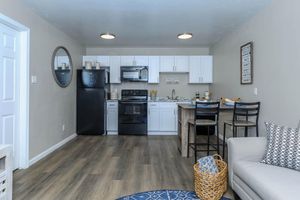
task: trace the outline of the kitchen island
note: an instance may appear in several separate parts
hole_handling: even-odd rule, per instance
[[[182,157],[187,157],[188,147],[188,122],[190,119],[194,119],[195,105],[191,104],[178,104],[178,149],[181,154]],[[232,120],[233,111],[233,107],[231,106],[221,106],[220,108],[219,121],[219,130],[220,138],[224,137],[223,136],[223,131],[224,121],[227,120]],[[190,142],[194,142],[193,132],[191,129],[190,136]],[[232,134],[230,127],[226,130],[226,135],[229,136]],[[193,155],[191,148],[190,150],[190,155]]]

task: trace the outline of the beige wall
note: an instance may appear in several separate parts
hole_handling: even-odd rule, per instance
[[[190,98],[194,97],[196,92],[199,91],[202,96],[204,92],[209,90],[209,84],[188,84],[188,73],[179,73],[175,74],[165,73],[160,73],[160,83],[158,84],[132,83],[112,84],[111,89],[117,89],[119,93],[123,89],[146,89],[150,90],[153,89],[158,90],[158,96],[163,97],[170,96],[172,89],[176,89],[176,95],[181,97]],[[87,47],[86,50],[86,55],[209,55],[210,50],[208,47],[190,48],[111,48],[91,47]],[[170,83],[166,80],[178,80],[179,84]]]
[[[21,1],[15,0],[1,0],[0,7],[0,12],[5,15],[13,19],[30,28],[30,75],[36,75],[39,83],[30,85],[30,115],[29,144],[30,158],[32,158],[74,133],[75,133],[75,121],[76,84],[74,74],[72,84],[64,89],[59,87],[55,82],[52,76],[51,67],[51,57],[53,52],[56,47],[61,45],[66,47],[69,50],[72,57],[74,66],[76,67],[80,66],[81,60],[84,50],[80,45],[65,34],[57,29],[37,15],[29,8],[24,5]],[[65,132],[62,131],[62,123],[65,123]]]
[[[260,131],[264,130],[263,121],[273,121],[278,123],[295,127],[300,119],[300,106],[299,104],[300,94],[299,90],[300,82],[299,76],[300,72],[300,64],[299,60],[300,54],[300,28],[299,24],[300,14],[299,10],[300,6],[300,1],[296,0],[290,0],[286,1],[278,0],[274,0],[271,4],[254,17],[249,21],[223,39],[214,46],[211,51],[214,56],[214,83],[211,87],[212,92],[217,96],[236,97],[240,97],[246,101],[253,101],[258,100],[262,102],[261,116],[260,121]],[[250,41],[254,41],[254,83],[251,85],[240,85],[240,70],[239,51],[240,46]],[[256,86],[258,89],[258,96],[255,96],[253,91]]]

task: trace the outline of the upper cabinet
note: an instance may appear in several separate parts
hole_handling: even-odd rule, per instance
[[[120,62],[121,64],[120,56],[110,56],[109,62],[110,70],[110,83],[121,83],[120,72]]]
[[[149,68],[148,79],[148,83],[159,83],[159,56],[149,56],[149,63],[148,70]]]
[[[175,59],[175,71],[178,72],[188,72],[189,70],[189,57],[187,56],[175,56],[174,61]]]
[[[160,72],[188,72],[189,60],[188,56],[160,56]]]
[[[148,66],[149,64],[149,57],[147,56],[121,56],[121,66]]]
[[[100,63],[100,66],[109,66],[109,56],[83,56],[82,62],[82,66],[85,66],[86,62],[92,62],[92,65],[95,65],[97,62]]]
[[[194,84],[205,84],[213,82],[213,56],[101,56],[83,56],[83,67],[86,61],[92,62],[94,66],[96,62],[100,63],[100,66],[110,66],[110,83],[121,83],[120,74],[120,66],[148,66],[149,72],[148,83],[152,83],[157,84],[160,80],[160,72],[171,73],[189,73],[189,83]]]
[[[189,56],[189,83],[212,83],[213,81],[213,73],[212,75],[213,67],[213,57],[211,56]]]

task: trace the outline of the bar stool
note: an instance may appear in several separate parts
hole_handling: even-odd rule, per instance
[[[219,154],[219,127],[218,129],[219,114],[220,102],[196,102],[195,108],[194,119],[190,119],[188,122],[188,151],[187,155],[189,158],[189,150],[190,148],[194,150],[195,163],[197,160],[197,152],[206,151],[208,156],[210,151],[217,151]],[[197,140],[197,130],[196,132],[198,126],[207,127],[207,143],[198,143]],[[210,129],[211,125],[216,127],[217,140],[217,144],[210,144]],[[194,142],[190,144],[190,130],[192,126],[194,130]],[[203,146],[207,146],[207,150],[202,150],[198,149],[198,147]],[[211,145],[215,149],[209,149]],[[217,147],[214,146],[217,145]]]
[[[260,107],[260,102],[244,103],[240,102],[236,102],[234,105],[233,118],[231,121],[226,121],[224,122],[223,141],[223,159],[225,155],[225,149],[226,129],[226,125],[232,126],[233,128],[233,137],[237,137],[237,128],[240,127],[244,127],[244,136],[248,138],[248,128],[252,127],[256,127],[256,134],[257,138],[259,136],[258,127],[258,123]],[[248,117],[254,118],[256,119],[250,121]]]

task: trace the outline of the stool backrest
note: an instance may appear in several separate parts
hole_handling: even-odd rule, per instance
[[[216,121],[218,121],[219,117],[219,114],[220,102],[196,102],[195,109],[195,120],[200,119],[212,119]]]
[[[256,117],[256,123],[258,122],[260,107],[260,102],[253,102],[249,103],[241,102],[236,102],[234,105],[233,121],[238,120],[239,117],[244,117],[248,122],[248,118],[251,117]]]

